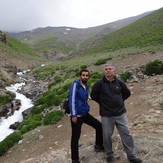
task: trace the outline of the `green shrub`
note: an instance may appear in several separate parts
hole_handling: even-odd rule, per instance
[[[107,61],[113,59],[111,58],[107,58],[105,59],[100,59],[95,62],[94,65],[98,65],[105,64]]]
[[[57,90],[57,95],[61,95],[66,91],[62,88],[61,88]]]
[[[19,124],[18,131],[19,129],[22,134],[23,134],[34,129],[38,126],[41,125],[42,115],[41,114],[38,114],[34,115],[30,115],[24,119],[20,125]]]
[[[105,59],[99,59],[101,60],[97,60],[94,64],[94,65],[98,65],[105,64],[107,60]]]
[[[56,83],[58,83],[62,81],[62,77],[58,76],[57,76],[54,78]]]
[[[23,135],[24,134],[36,128],[36,127],[41,125],[41,122],[39,121],[34,120],[32,121],[26,125],[21,128],[20,131]]]
[[[20,129],[20,131],[23,135],[24,134],[28,132],[29,132],[27,126],[24,126],[24,127]]]
[[[146,65],[145,69],[143,73],[150,76],[154,74],[163,74],[163,61],[157,60],[153,60],[155,61],[152,61]]]
[[[8,94],[6,95],[1,95],[0,98],[0,105],[4,104],[11,100],[11,96]]]
[[[11,134],[5,138],[5,141],[11,140],[15,143],[20,141],[19,140],[23,139],[22,138],[22,134],[19,132],[15,132]]]
[[[7,150],[8,152],[8,149],[12,147],[15,143],[20,142],[18,141],[22,139],[22,134],[19,132],[15,132],[13,133],[8,136],[2,141],[0,143],[0,156],[3,155]]]
[[[97,72],[93,72],[93,74],[92,72],[90,77],[94,79],[100,79],[102,76],[103,75]]]
[[[120,77],[122,81],[126,82],[127,80],[128,79],[129,79],[131,75],[130,74],[130,73],[126,71],[126,72],[120,74]]]
[[[61,120],[64,114],[62,111],[58,110],[59,111],[53,111],[46,114],[44,120],[44,125],[47,125],[56,123]]]
[[[49,89],[55,85],[56,85],[56,82],[53,82],[49,84],[48,89]]]
[[[0,157],[2,155],[9,149],[6,142],[2,141],[1,143],[0,141]]]
[[[47,109],[47,105],[45,104],[39,107],[37,106],[33,106],[31,112],[32,115],[36,114],[40,114],[46,107]]]
[[[82,64],[81,69],[86,69],[87,67],[87,65],[83,65]]]
[[[71,83],[67,83],[69,84],[65,84],[62,88],[66,91],[69,90]]]
[[[90,87],[97,81],[97,79],[91,78],[90,78],[87,83]]]

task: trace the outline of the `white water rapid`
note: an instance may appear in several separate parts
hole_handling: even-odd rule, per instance
[[[22,112],[29,108],[33,106],[33,105],[32,101],[25,96],[17,92],[25,83],[19,83],[15,84],[10,86],[11,87],[6,87],[6,89],[15,93],[16,95],[15,99],[17,99],[21,100],[21,106],[19,110],[14,112],[14,114],[13,115],[8,117],[7,119],[2,117],[0,120],[0,142],[4,140],[8,135],[14,132],[14,130],[13,129],[9,129],[9,126],[14,123],[16,122],[20,122],[24,119],[23,118]]]

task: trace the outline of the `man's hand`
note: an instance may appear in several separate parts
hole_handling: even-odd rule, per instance
[[[73,117],[72,120],[73,123],[77,123],[77,117]]]

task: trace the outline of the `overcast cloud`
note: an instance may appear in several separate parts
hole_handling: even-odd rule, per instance
[[[10,32],[17,32],[35,29],[36,28],[41,27],[54,26],[52,27],[64,26],[80,28],[84,28],[96,26],[101,25],[125,18],[138,15],[146,12],[158,9],[163,7],[163,0],[0,0],[0,30]]]

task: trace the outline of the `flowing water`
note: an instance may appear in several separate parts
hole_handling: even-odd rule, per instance
[[[22,112],[29,108],[33,106],[33,104],[31,100],[25,96],[19,93],[18,94],[18,90],[26,83],[18,83],[16,84],[9,86],[11,87],[6,87],[7,90],[10,91],[14,92],[16,95],[15,99],[17,99],[21,100],[21,106],[19,110],[14,112],[15,113],[11,116],[10,116],[7,118],[2,117],[0,120],[0,141],[2,141],[10,134],[14,132],[14,130],[13,129],[9,129],[9,126],[14,123],[16,122],[20,122],[24,119],[23,118]]]

